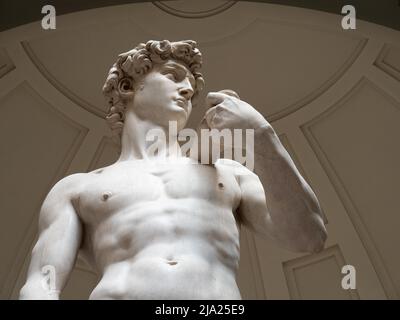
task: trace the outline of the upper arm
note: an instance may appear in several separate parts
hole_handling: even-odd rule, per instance
[[[241,199],[237,211],[243,224],[259,234],[265,235],[275,240],[275,236],[270,213],[267,204],[265,191],[261,182],[256,174],[247,169],[241,169],[241,172],[238,176],[239,183],[241,191]]]
[[[43,279],[43,270],[50,267],[54,272],[56,290],[60,291],[65,284],[69,274],[73,267],[81,241],[82,233],[82,227],[77,213],[74,206],[74,198],[76,194],[77,180],[77,175],[73,175],[60,180],[51,190],[46,197],[41,207],[39,219],[39,236],[36,244],[33,248],[27,283],[28,287],[30,282],[35,290],[41,290],[37,287],[38,281]]]
[[[56,264],[61,264],[68,265],[66,262],[74,259],[76,253],[79,248],[82,234],[80,221],[74,205],[76,190],[76,185],[73,176],[69,176],[58,182],[50,191],[42,205],[39,218],[39,238],[34,250],[38,249],[42,252],[41,256],[47,263],[52,262]]]

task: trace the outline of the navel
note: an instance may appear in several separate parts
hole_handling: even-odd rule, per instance
[[[168,256],[166,260],[167,260],[167,264],[172,265],[170,266],[175,265],[178,263],[178,262],[174,260],[172,256]]]
[[[219,182],[218,185],[219,189],[224,189],[224,184],[221,182]]]

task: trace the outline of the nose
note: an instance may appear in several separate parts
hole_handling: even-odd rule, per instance
[[[190,100],[194,93],[194,92],[190,83],[186,78],[186,82],[184,83],[183,83],[182,87],[180,87],[178,91],[180,95],[184,97],[186,100]]]

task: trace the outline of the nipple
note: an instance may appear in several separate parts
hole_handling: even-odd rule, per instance
[[[102,195],[102,199],[103,201],[107,201],[109,198],[110,196],[111,198],[112,193],[111,192],[107,192]]]

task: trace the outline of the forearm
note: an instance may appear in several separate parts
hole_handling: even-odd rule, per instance
[[[20,299],[49,300],[59,299],[60,292],[64,288],[74,264],[74,257],[67,257],[61,250],[58,255],[50,252],[56,248],[49,248],[46,250],[34,250],[31,261],[26,283],[22,288],[20,292]]]
[[[254,169],[264,187],[267,203],[272,221],[276,230],[277,235],[282,241],[286,241],[288,245],[298,247],[293,249],[303,251],[316,251],[320,250],[326,237],[325,230],[321,217],[320,207],[317,199],[313,191],[301,175],[288,153],[281,143],[276,133],[270,125],[266,125],[255,130]]]
[[[78,248],[79,240],[74,238],[70,238],[70,234],[66,235],[58,235],[59,232],[55,224],[44,230],[42,232],[32,252],[31,260],[26,283],[21,290],[20,295],[20,299],[58,299],[61,291],[64,287],[74,266]]]
[[[65,285],[74,263],[71,259],[72,257],[65,256],[65,255],[58,247],[59,253],[55,252],[57,248],[46,245],[39,242],[39,246],[35,247],[32,253],[32,258],[28,273],[27,280],[20,292],[20,299],[37,300],[53,300],[58,299],[61,291]]]
[[[267,125],[255,130],[254,168],[255,173],[258,175],[263,185],[268,191],[268,196],[272,198],[273,202],[279,203],[295,196],[300,196],[310,202],[314,202],[307,190],[303,190],[305,181],[299,172],[287,151],[281,143],[274,129],[271,126]]]

